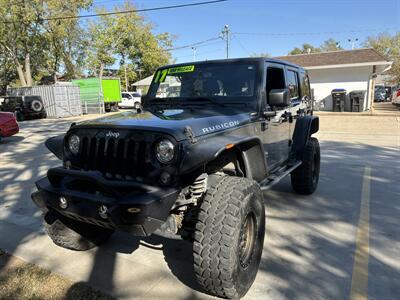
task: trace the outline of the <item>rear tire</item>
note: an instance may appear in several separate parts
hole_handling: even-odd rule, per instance
[[[291,181],[292,187],[296,193],[304,195],[308,195],[313,193],[316,189],[318,184],[319,179],[320,165],[320,148],[319,143],[317,139],[312,136],[307,143],[305,147],[304,151],[302,155],[302,164],[296,169],[291,173]]]
[[[69,219],[55,212],[50,211],[46,213],[44,220],[44,227],[46,232],[56,245],[67,249],[79,251],[85,251],[105,243],[110,237],[113,234],[114,230],[109,229]]]
[[[200,285],[209,293],[216,296],[226,298],[239,298],[245,295],[255,280],[262,254],[265,228],[265,212],[261,189],[255,181],[244,178],[225,176],[210,176],[208,180],[215,181],[208,190],[201,205],[195,232],[193,248],[194,254],[194,267],[197,279]]]

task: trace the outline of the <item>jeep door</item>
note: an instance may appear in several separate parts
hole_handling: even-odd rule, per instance
[[[284,106],[271,106],[269,103],[269,94],[271,90],[282,90],[287,88],[287,85],[285,77],[285,68],[283,65],[275,63],[267,63],[266,78],[266,84],[265,88],[266,94],[266,101],[267,99],[266,107],[275,111],[277,115],[266,120],[265,127],[262,131],[262,139],[267,160],[269,171],[270,171],[281,165],[288,157],[290,147],[289,146],[290,133],[289,124],[289,120],[286,114],[288,107]]]
[[[288,110],[292,117],[294,123],[290,123],[290,135],[292,136],[294,131],[295,125],[297,119],[310,113],[311,109],[311,93],[309,79],[307,73],[303,70],[290,67],[286,67],[286,75],[288,83],[288,88],[290,93],[291,99],[291,106]]]

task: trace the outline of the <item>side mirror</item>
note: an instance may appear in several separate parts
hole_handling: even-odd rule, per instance
[[[269,93],[269,105],[272,106],[280,106],[282,107],[289,106],[291,102],[290,98],[289,91],[288,89],[272,89]]]

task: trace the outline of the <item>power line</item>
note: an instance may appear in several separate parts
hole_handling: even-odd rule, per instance
[[[142,12],[162,10],[181,8],[188,7],[206,5],[229,1],[227,0],[214,0],[212,1],[207,1],[201,2],[191,3],[176,5],[160,7],[149,8],[129,10],[125,11],[110,12],[102,13],[91,14],[85,15],[71,16],[53,17],[23,20],[13,21],[2,21],[2,23],[6,24],[26,22],[41,21],[52,21],[56,20],[77,19],[88,18],[113,15],[126,14],[137,12]]]
[[[214,37],[216,38],[212,38],[205,40],[201,41],[186,45],[172,48],[168,49],[164,49],[167,51],[173,51],[183,49],[189,48],[201,45],[213,41],[221,39],[218,37]]]
[[[238,37],[234,34],[232,35],[232,39],[236,39],[235,40],[239,45],[246,54],[247,52],[248,57],[249,56],[251,55],[247,48],[243,45]]]
[[[239,35],[243,35],[264,36],[291,36],[312,35],[325,35],[332,34],[351,33],[368,32],[385,31],[394,29],[396,28],[388,28],[384,29],[363,29],[357,30],[337,31],[316,32],[297,32],[289,33],[269,32],[264,33],[246,32],[234,32],[234,34]]]

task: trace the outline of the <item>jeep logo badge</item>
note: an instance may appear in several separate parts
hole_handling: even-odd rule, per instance
[[[119,132],[108,131],[106,134],[106,137],[111,137],[118,138],[120,134]]]

